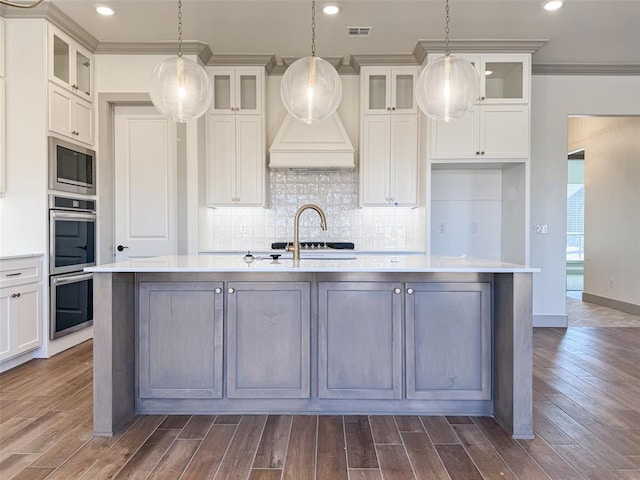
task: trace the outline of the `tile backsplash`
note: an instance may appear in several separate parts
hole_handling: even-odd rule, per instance
[[[321,207],[326,214],[328,227],[327,232],[321,229],[318,215],[312,211],[303,212],[300,221],[300,241],[353,241],[357,249],[363,251],[410,250],[425,251],[425,208],[387,207],[372,207],[360,208],[358,204],[359,173],[355,172],[286,170],[269,172],[268,197],[268,208],[248,207],[208,208],[200,232],[200,251],[252,250],[257,251],[270,249],[271,243],[293,240],[294,218],[297,209],[303,204],[312,203]]]

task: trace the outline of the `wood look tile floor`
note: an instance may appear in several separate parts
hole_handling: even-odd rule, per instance
[[[537,329],[534,334],[534,440],[516,441],[503,432],[493,419],[477,417],[361,416],[137,416],[124,431],[111,438],[93,438],[91,434],[92,386],[92,345],[89,341],[48,360],[36,360],[0,375],[0,479],[95,480],[109,479],[326,480],[496,479],[621,480],[640,479],[640,327],[571,327],[567,329]],[[599,308],[592,310],[602,323],[619,313]]]

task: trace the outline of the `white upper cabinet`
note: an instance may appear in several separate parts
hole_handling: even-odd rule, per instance
[[[49,59],[48,72],[49,80],[69,90],[82,98],[93,101],[93,55],[87,50],[68,36],[49,24],[48,29],[48,55]]]
[[[391,114],[412,113],[418,113],[418,108],[415,99],[415,91],[419,68],[410,66],[406,67],[362,67],[362,87],[363,91],[362,100],[362,113],[367,114],[376,114],[387,113]]]
[[[517,159],[524,160],[529,157],[529,107],[524,105],[476,105],[472,110],[461,117],[449,122],[431,121],[431,156],[432,160],[476,159],[480,160],[505,159]]]
[[[455,54],[473,63],[479,73],[480,85],[480,95],[477,103],[470,111],[461,117],[448,122],[444,122],[431,120],[431,134],[430,149],[431,159],[441,162],[473,160],[488,161],[510,159],[514,161],[524,161],[528,159],[530,150],[530,109],[529,105],[530,87],[530,54],[491,54],[475,55]],[[439,57],[435,55],[430,61]]]
[[[210,76],[213,89],[213,100],[208,113],[215,114],[263,114],[263,96],[264,68],[256,67],[210,67],[206,69]]]
[[[78,97],[67,90],[50,83],[49,88],[49,130],[81,142],[92,145],[94,138],[94,130],[93,125],[94,111],[93,104]]]
[[[415,88],[419,67],[379,67],[361,67],[361,114],[360,160],[361,202],[363,206],[416,206],[418,198],[418,132],[419,116],[415,98]]]

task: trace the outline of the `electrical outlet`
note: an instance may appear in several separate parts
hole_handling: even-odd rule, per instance
[[[547,223],[534,223],[534,229],[533,233],[536,234],[548,234],[549,232]]]
[[[471,223],[470,232],[472,234],[477,234],[478,232],[478,222],[473,222]]]
[[[614,279],[610,279],[609,283],[609,287],[610,289],[614,289],[615,288],[614,285]]]
[[[442,234],[446,233],[446,223],[442,222],[438,224],[438,233]]]
[[[240,227],[240,234],[244,234],[243,235],[247,233],[246,225],[245,224],[241,224]]]
[[[383,232],[383,224],[381,223],[375,223],[374,228],[374,233],[377,234],[382,234]]]

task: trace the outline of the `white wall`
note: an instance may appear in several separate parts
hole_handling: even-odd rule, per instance
[[[549,235],[531,235],[531,265],[541,267],[542,272],[534,275],[534,325],[566,326],[566,274],[565,267],[567,158],[568,146],[568,116],[577,114],[596,115],[640,115],[640,76],[543,76],[533,76],[532,87],[531,222],[548,223]]]
[[[95,90],[98,94],[96,102],[96,132],[106,126],[100,125],[98,108],[101,93],[115,94],[120,93],[148,93],[152,72],[155,66],[171,55],[95,55]],[[185,142],[187,146],[183,147],[186,154],[186,174],[183,179],[185,184],[178,187],[186,192],[185,211],[178,212],[180,225],[186,225],[186,250],[178,253],[196,254],[198,249],[198,188],[186,188],[190,185],[199,185],[199,164],[204,161],[204,148],[201,125],[204,119],[187,122],[185,135],[178,135],[178,142]],[[96,138],[96,148],[98,152],[98,161],[103,162],[107,160],[105,156],[100,154],[100,144]],[[99,167],[98,171],[111,170],[110,164],[106,169]],[[196,56],[184,56],[192,60],[197,61]],[[107,224],[104,218],[103,225]],[[98,207],[100,215],[100,204]]]
[[[584,172],[585,178],[585,280],[584,293],[640,306],[640,116],[632,117],[574,117],[569,119],[569,151],[585,148]]]

